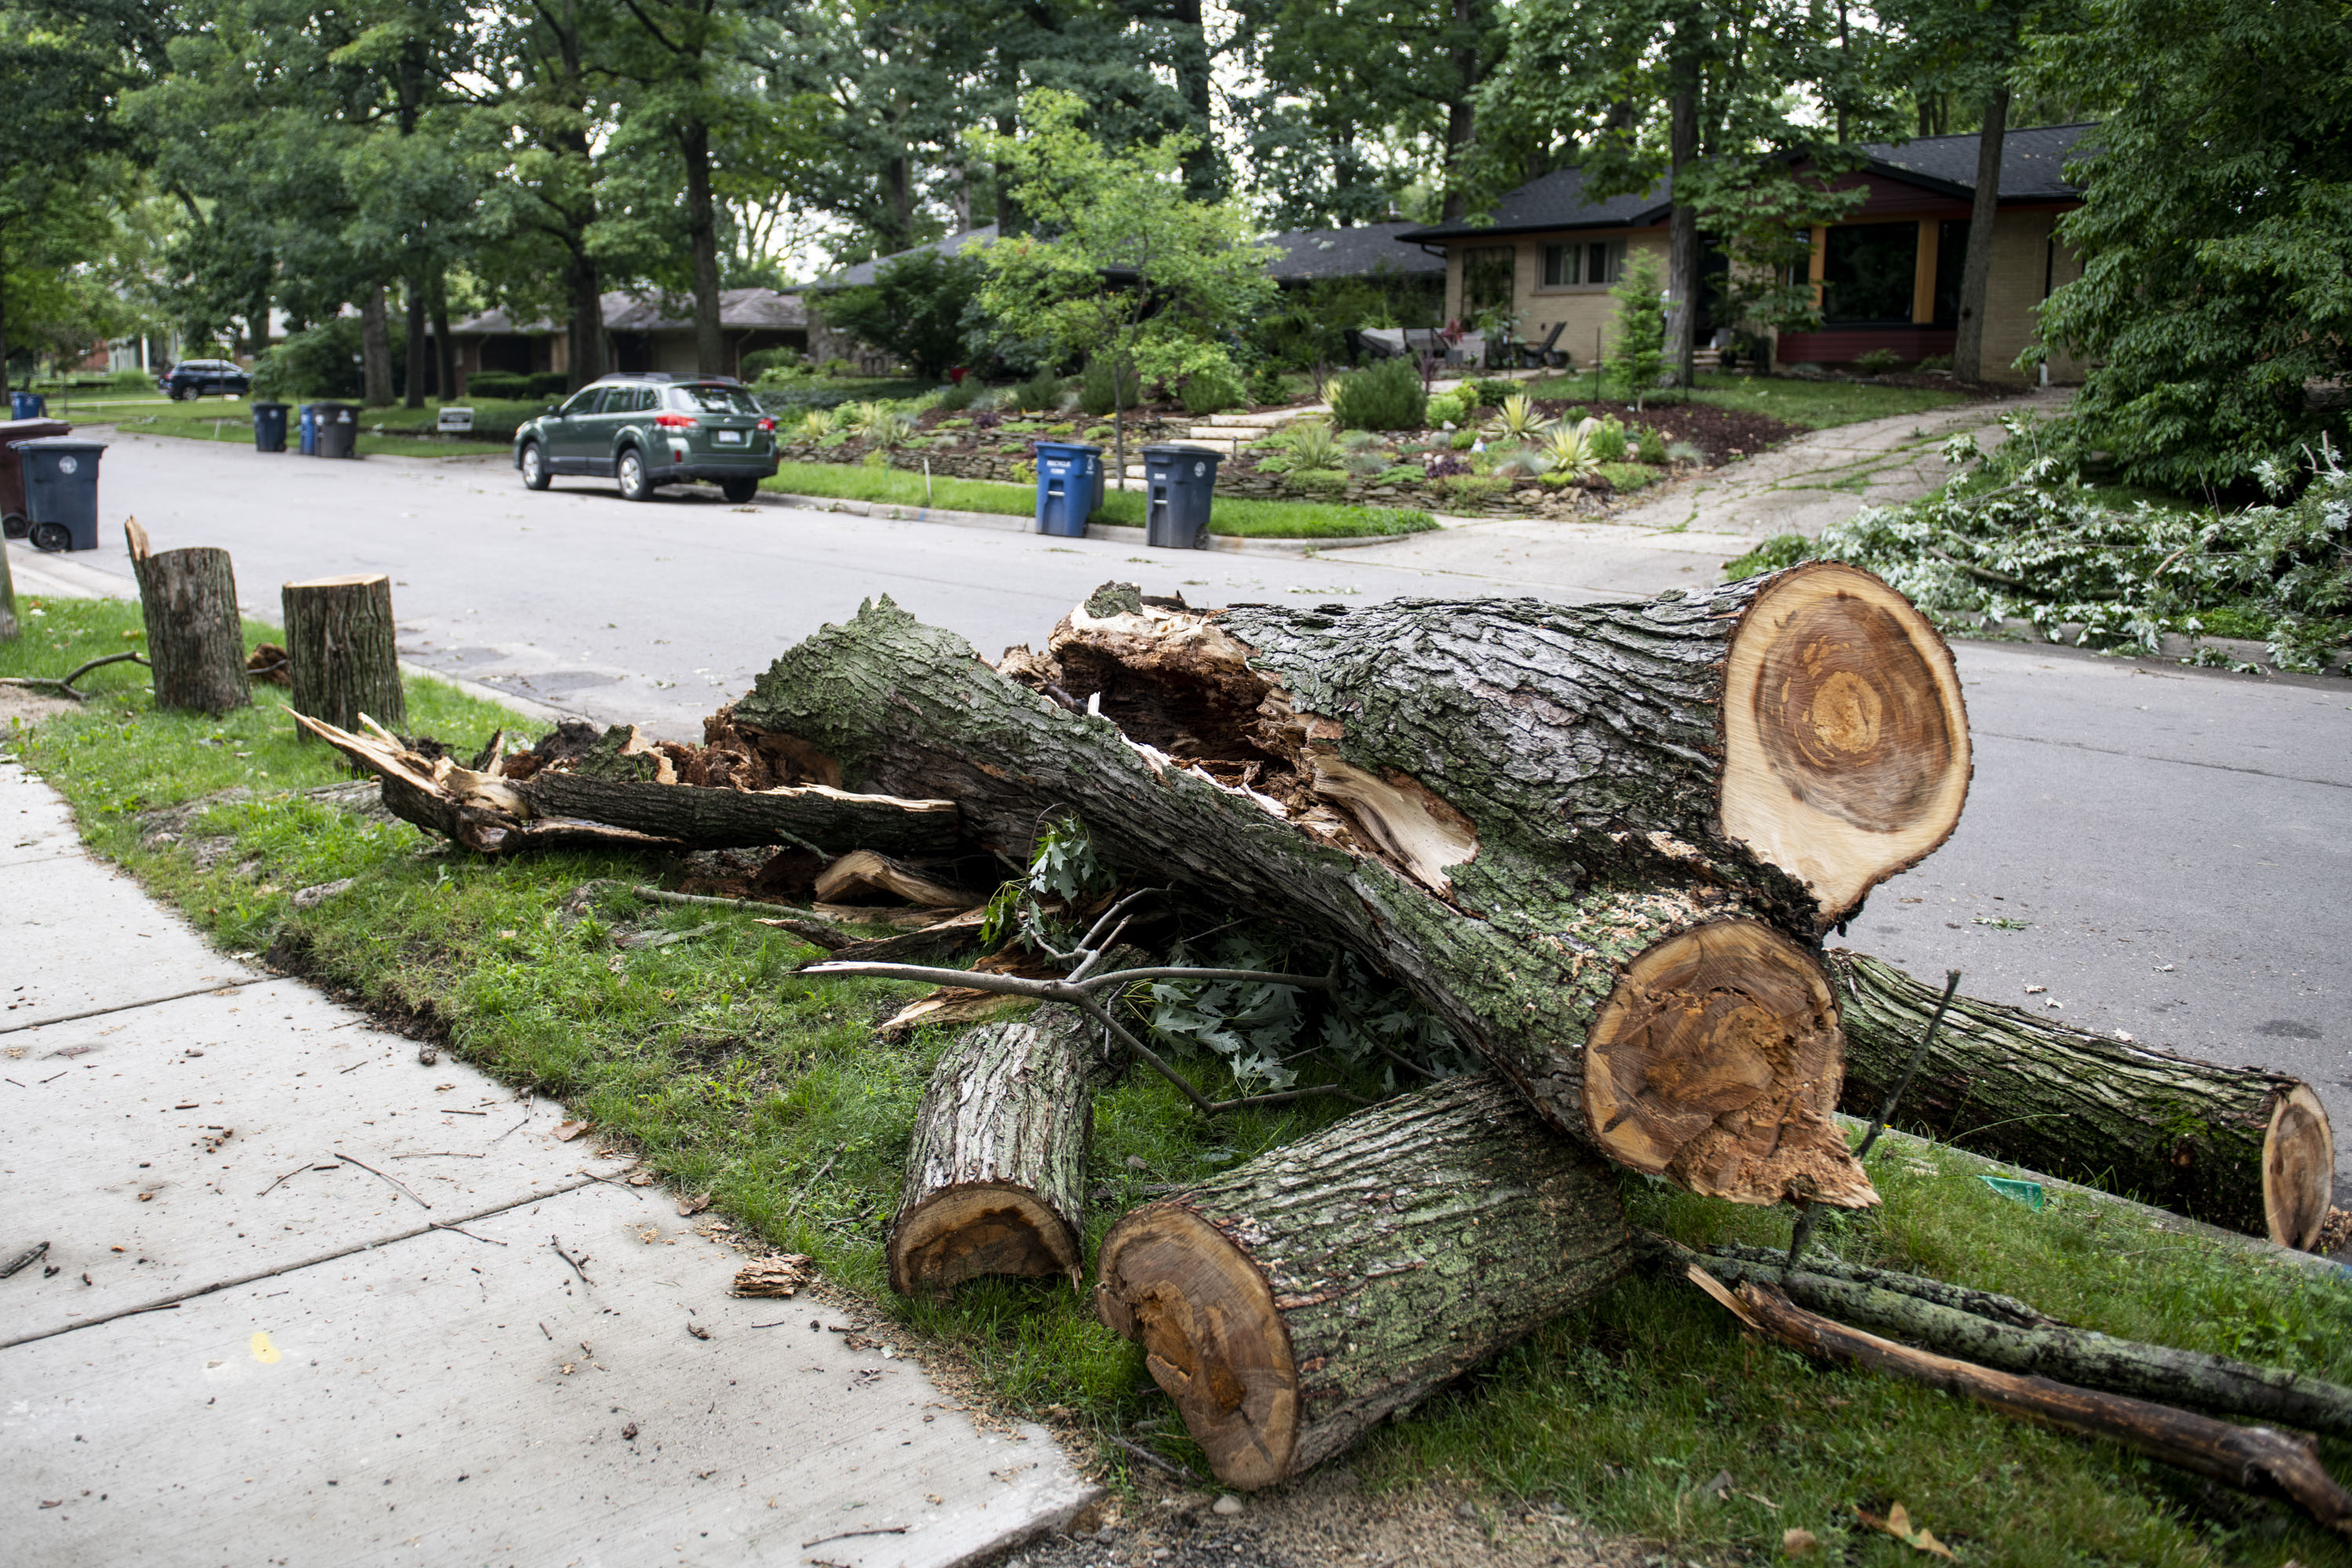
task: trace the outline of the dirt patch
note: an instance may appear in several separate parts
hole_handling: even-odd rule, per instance
[[[1751,411],[1728,410],[1704,404],[1667,404],[1635,411],[1613,405],[1587,405],[1570,400],[1545,399],[1535,405],[1548,419],[1605,414],[1617,419],[1630,433],[1654,428],[1665,441],[1688,441],[1706,453],[1708,466],[1717,467],[1758,453],[1808,432],[1806,427]]]
[[[34,689],[22,687],[0,686],[0,731],[5,731],[14,721],[29,726],[58,714],[75,710],[78,705],[69,699],[42,695]]]

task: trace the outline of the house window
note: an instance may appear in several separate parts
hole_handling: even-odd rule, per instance
[[[1509,247],[1472,247],[1465,252],[1463,281],[1464,315],[1474,318],[1492,309],[1508,312],[1514,305],[1516,258],[1516,248]]]
[[[1548,288],[1610,285],[1621,279],[1627,244],[1622,239],[1582,243],[1546,245],[1543,248],[1542,282]]]
[[[1834,226],[1827,232],[1823,275],[1823,321],[1827,324],[1910,323],[1920,238],[1916,221]]]

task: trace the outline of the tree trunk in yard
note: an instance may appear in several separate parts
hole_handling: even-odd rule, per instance
[[[398,730],[407,723],[389,579],[381,575],[354,575],[285,584],[280,595],[294,710],[346,730],[359,727],[362,714],[388,729]]]
[[[404,407],[422,410],[425,401],[425,386],[428,372],[428,342],[425,330],[426,311],[423,287],[419,279],[412,278],[404,284],[406,328],[404,398]]]
[[[1632,1252],[1622,1207],[1610,1173],[1576,1146],[1551,1136],[1501,1079],[1482,1075],[1444,1082],[1375,1107],[1119,1220],[1104,1241],[1098,1259],[1097,1312],[1110,1328],[1144,1346],[1150,1373],[1175,1402],[1221,1483],[1244,1490],[1276,1484],[1337,1455],[1389,1413],[1408,1407],[1555,1316],[1599,1295],[1624,1273]]]
[[[386,406],[394,401],[391,366],[385,289],[379,284],[371,286],[362,299],[362,310],[363,404],[369,406]]]
[[[2281,1073],[2217,1066],[2084,1031],[2011,1007],[1957,995],[1899,1109],[1899,1120],[1961,1147],[2139,1198],[2196,1218],[2304,1249],[2314,1244],[2329,1211],[2335,1164],[2329,1117],[2310,1086]],[[1852,1114],[1874,1117],[1934,1012],[1940,992],[1868,955],[1841,950],[1829,956],[1848,1043],[1845,1107]]]
[[[1668,299],[1664,360],[1675,384],[1686,389],[1691,385],[1700,269],[1697,218],[1686,186],[1696,166],[1698,126],[1698,68],[1695,41],[1677,37],[1673,68],[1674,90],[1671,100],[1670,151],[1673,186],[1669,225]]]
[[[582,250],[574,250],[568,280],[572,310],[568,331],[570,386],[575,390],[594,382],[604,374],[600,271],[595,262]]]
[[[129,552],[141,596],[156,707],[164,710],[198,711],[215,716],[251,703],[236,592],[229,552],[214,547],[192,547],[151,553],[146,531],[132,519],[125,523]]]
[[[1626,1163],[1734,1202],[1769,1203],[1792,1195],[1853,1207],[1876,1201],[1832,1121],[1843,1050],[1825,980],[1809,949],[1769,922],[1810,932],[1948,833],[1967,782],[1966,725],[1946,650],[1914,611],[1866,574],[1828,566],[1643,604],[1564,608],[1504,601],[1196,613],[1109,584],[1056,630],[1048,657],[1015,650],[1004,668],[1100,713],[1071,712],[883,600],[786,653],[731,710],[730,722],[865,790],[952,797],[976,843],[1019,867],[1044,816],[1074,813],[1108,859],[1184,893],[1323,934],[1403,982],[1529,1096],[1548,1122]]]
[[[1475,132],[1475,91],[1479,84],[1479,48],[1475,43],[1457,42],[1450,54],[1456,89],[1454,96],[1446,102],[1447,121],[1443,164],[1444,183],[1441,217],[1443,222],[1457,222],[1467,215],[1468,190],[1463,180],[1463,165],[1472,149]],[[1457,28],[1469,26],[1478,7],[1476,0],[1453,0],[1452,19]]]
[[[1981,381],[1985,311],[1988,297],[1990,258],[1997,213],[2006,115],[2011,93],[2005,82],[1994,89],[1987,104],[1980,133],[1977,176],[1960,288],[1959,314],[1954,356],[1955,378],[1964,382]]]
[[[717,219],[711,185],[709,129],[698,119],[688,123],[679,133],[687,176],[688,214],[693,279],[698,372],[708,376],[727,374],[721,319]]]
[[[446,264],[436,263],[431,275],[430,292],[430,310],[436,358],[435,395],[445,402],[455,401],[459,395],[457,382],[457,347],[451,335],[448,311]]]
[[[17,640],[21,630],[11,570],[4,545],[0,545],[0,643]],[[5,394],[5,377],[0,377],[0,394]]]
[[[1067,1277],[1075,1286],[1082,1277],[1086,1165],[1096,1089],[1109,1078],[1092,1023],[1074,1008],[1051,1005],[1018,1018],[987,1024],[964,1031],[940,1058],[917,1113],[899,1205],[887,1245],[889,1283],[898,1293],[940,1292],[980,1276]]]

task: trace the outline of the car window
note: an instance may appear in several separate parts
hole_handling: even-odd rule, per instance
[[[673,388],[674,395],[682,401],[683,406],[704,412],[759,416],[764,411],[749,392],[741,388],[712,384],[698,384]]]
[[[604,390],[600,387],[584,388],[564,403],[558,411],[561,416],[574,416],[593,413],[597,400]]]
[[[630,412],[644,412],[657,408],[660,400],[657,389],[650,386],[641,385],[632,389],[628,408]]]

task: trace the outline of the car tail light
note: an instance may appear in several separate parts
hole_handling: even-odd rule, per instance
[[[654,422],[658,427],[676,429],[690,429],[698,426],[698,422],[694,416],[674,413],[661,413]]]
[[[776,421],[772,417],[767,417],[760,420],[757,426],[758,430],[764,433],[772,433],[776,428]]]

